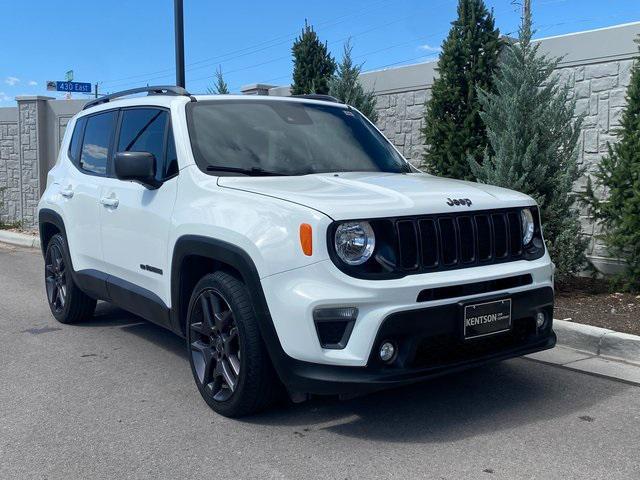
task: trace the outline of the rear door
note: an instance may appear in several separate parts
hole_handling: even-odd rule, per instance
[[[106,178],[101,195],[102,208],[100,214],[104,258],[107,271],[111,276],[109,282],[138,294],[153,302],[160,299],[166,306],[170,305],[168,258],[168,240],[172,214],[176,197],[178,168],[169,110],[155,107],[122,108],[119,118],[114,151],[142,151],[152,153],[156,160],[156,178],[164,183],[157,189],[151,190],[137,183],[119,180],[113,175]]]
[[[107,172],[108,161],[117,118],[117,109],[79,118],[76,123],[70,147],[67,153],[75,167],[69,168],[66,176],[60,185],[60,192],[68,242],[73,265],[75,271],[103,271],[103,254],[99,219],[100,215],[99,200]]]

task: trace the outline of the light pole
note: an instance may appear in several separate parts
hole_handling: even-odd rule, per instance
[[[176,70],[176,85],[185,88],[185,74],[184,51],[184,36],[183,13],[183,0],[174,0],[175,44]]]

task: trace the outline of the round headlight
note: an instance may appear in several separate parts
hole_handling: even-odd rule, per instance
[[[375,247],[375,236],[371,226],[367,221],[361,222],[346,222],[338,226],[335,235],[335,249],[338,256],[345,263],[352,266],[364,264],[371,256]]]
[[[523,245],[528,245],[531,241],[533,239],[535,227],[533,214],[529,208],[524,208],[526,209],[521,210],[521,218],[523,238]]]

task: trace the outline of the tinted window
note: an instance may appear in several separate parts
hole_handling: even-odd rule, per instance
[[[119,139],[117,147],[117,152],[130,151],[148,152],[153,154],[156,160],[157,170],[159,179],[164,177],[164,155],[165,133],[166,124],[168,119],[168,111],[150,108],[140,109],[128,109],[122,111],[122,118]]]
[[[69,156],[75,163],[79,159],[80,153],[80,149],[84,127],[86,123],[86,118],[84,117],[76,121],[70,144],[69,151]]]
[[[79,164],[83,170],[100,175],[105,175],[107,166],[109,147],[111,140],[117,111],[110,111],[88,117],[87,120],[83,142],[82,151]]]
[[[385,172],[408,172],[408,165],[385,138],[367,121],[355,111],[338,106],[286,101],[232,100],[188,103],[190,138],[196,161],[202,170],[208,170],[215,174],[215,165],[246,170],[246,174],[258,174],[250,169],[259,169],[286,175],[296,175],[314,173],[356,171]]]

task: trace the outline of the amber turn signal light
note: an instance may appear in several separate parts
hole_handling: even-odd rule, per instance
[[[303,253],[307,256],[312,256],[312,227],[308,224],[304,223],[300,225],[299,236],[300,234],[300,242]]]

